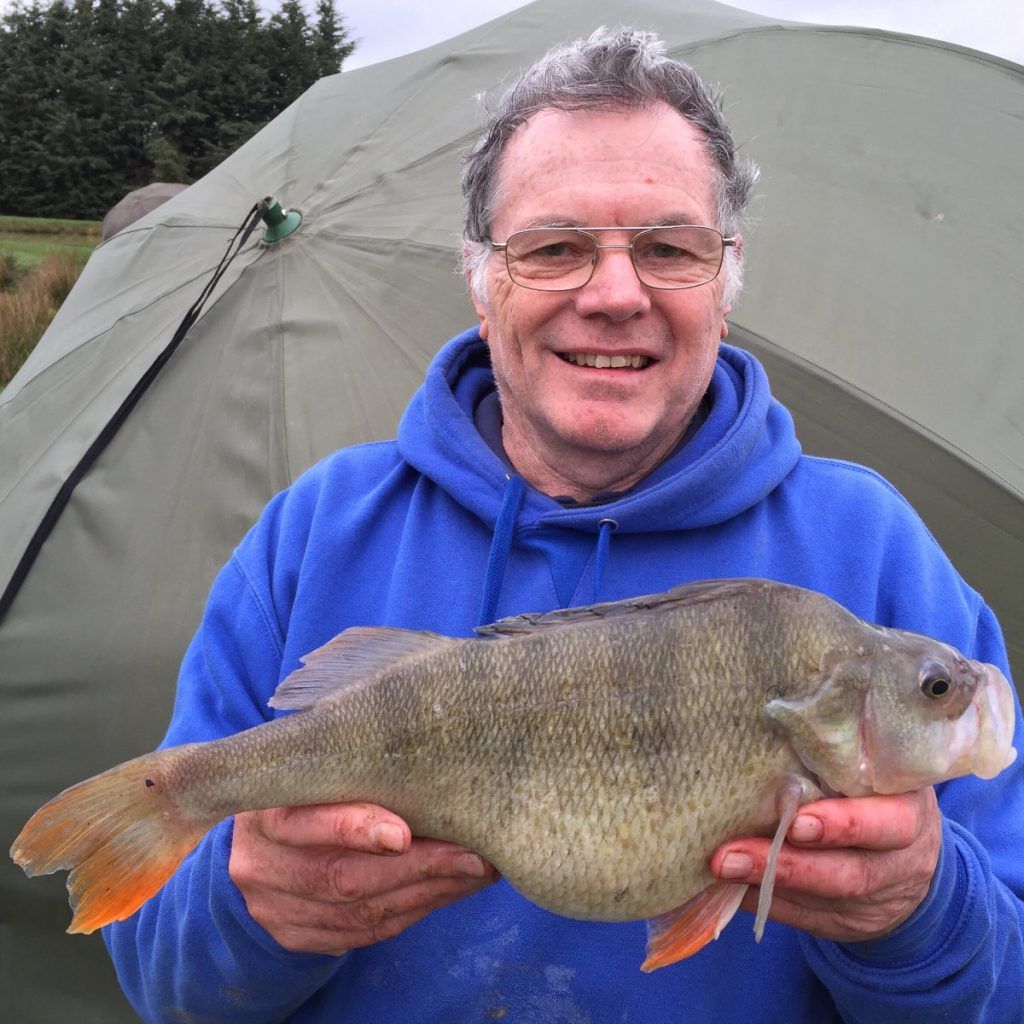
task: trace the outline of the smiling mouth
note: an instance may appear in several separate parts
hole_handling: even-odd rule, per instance
[[[558,353],[562,360],[582,367],[641,370],[648,366],[652,361],[650,357],[638,354],[615,355],[611,356],[594,353]]]

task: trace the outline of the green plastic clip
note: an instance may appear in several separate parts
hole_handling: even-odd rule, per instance
[[[263,201],[262,218],[267,226],[263,238],[264,242],[271,244],[277,242],[293,233],[300,225],[302,221],[302,214],[295,210],[288,211],[282,208],[281,204],[272,196],[268,196]]]

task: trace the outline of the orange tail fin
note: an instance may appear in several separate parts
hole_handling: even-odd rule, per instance
[[[168,754],[154,753],[135,759],[65,790],[33,815],[11,847],[11,857],[31,876],[71,868],[67,883],[74,915],[68,933],[89,933],[110,922],[127,918],[162,887],[183,859],[211,825],[187,823],[163,785],[161,768]]]

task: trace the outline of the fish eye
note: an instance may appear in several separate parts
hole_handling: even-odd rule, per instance
[[[943,669],[933,665],[925,671],[921,680],[921,690],[928,697],[937,699],[943,697],[950,691],[952,684],[949,674]]]

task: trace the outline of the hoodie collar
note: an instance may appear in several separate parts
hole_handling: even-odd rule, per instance
[[[549,525],[598,532],[600,520],[612,516],[621,531],[643,532],[704,527],[734,517],[763,499],[792,470],[801,452],[789,413],[772,397],[764,370],[753,356],[743,350],[722,344],[706,397],[707,416],[687,442],[623,497],[604,505],[569,508],[527,486],[517,503],[518,525]],[[475,327],[455,337],[439,351],[401,421],[398,436],[399,449],[407,462],[495,529],[508,483],[508,468],[481,435],[472,418],[478,403],[495,387],[486,346]]]

